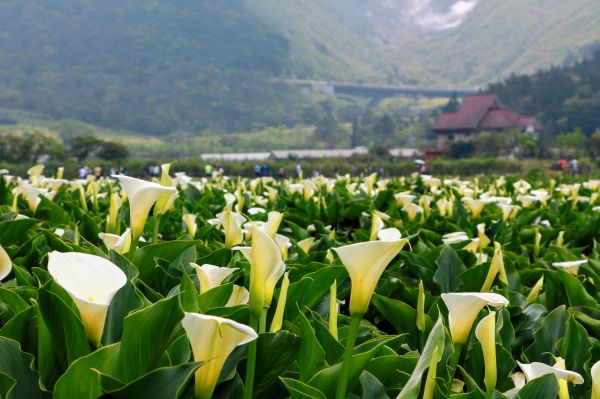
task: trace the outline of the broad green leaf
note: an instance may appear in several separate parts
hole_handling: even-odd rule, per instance
[[[553,360],[550,354],[557,354],[555,347],[556,342],[565,335],[566,323],[569,317],[564,305],[555,309],[543,319],[539,328],[534,331],[534,341],[523,353],[528,362],[532,362],[537,361],[545,363],[549,363]]]
[[[577,278],[577,277],[563,270],[556,270],[558,278],[559,278],[563,285],[567,296],[569,306],[573,307],[580,306],[598,307],[598,303],[585,289],[582,283]]]
[[[276,333],[268,333],[260,334],[257,343],[257,356],[254,393],[254,398],[281,397],[285,395],[285,388],[278,379],[284,372],[290,368],[292,364],[298,357],[298,352],[300,345],[300,341],[299,337],[286,331],[280,331]]]
[[[303,313],[300,312],[300,321],[301,325],[300,332],[300,345],[298,361],[300,372],[300,380],[303,382],[307,382],[321,369],[327,366],[325,359],[326,355],[324,350],[317,339],[314,331],[310,323]]]
[[[519,399],[531,399],[552,398],[556,398],[558,393],[558,384],[556,378],[553,374],[547,374],[529,382],[519,391],[518,396]]]
[[[310,386],[305,383],[301,381],[289,378],[281,378],[281,380],[284,384],[290,394],[292,399],[326,399],[326,396],[322,392],[315,388]]]
[[[453,292],[459,289],[463,281],[460,275],[467,270],[457,253],[451,248],[448,246],[444,248],[435,262],[438,268],[433,277],[433,281],[438,284],[442,292],[446,293],[449,292]]]
[[[125,318],[123,325],[123,332],[118,361],[118,369],[114,376],[126,384],[144,375],[156,367],[171,341],[176,331],[181,328],[181,321],[184,315],[179,306],[179,301],[177,297],[159,301],[150,306],[134,312]]]
[[[1,388],[3,384],[0,384],[0,397],[8,399],[19,399],[24,398],[31,399],[42,398],[43,396],[38,383],[38,375],[33,369],[34,357],[30,354],[22,352],[18,342],[12,340],[4,337],[0,337],[0,375],[8,376],[12,382],[11,386],[5,391]]]
[[[423,373],[428,369],[436,346],[438,353],[443,353],[444,348],[445,335],[442,316],[440,316],[429,334],[421,355],[407,383],[397,397],[397,399],[409,399],[416,398],[418,395],[420,390],[422,377]]]
[[[361,373],[359,379],[362,389],[362,399],[389,399],[389,396],[387,395],[385,386],[374,376],[366,370]]]

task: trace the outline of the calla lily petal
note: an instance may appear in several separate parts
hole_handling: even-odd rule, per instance
[[[200,295],[218,286],[238,268],[221,267],[208,264],[204,264],[200,266],[194,263],[190,263],[190,266],[196,270],[197,274],[200,284]]]
[[[245,256],[247,253],[250,257],[251,270],[250,275],[250,310],[255,316],[260,317],[263,307],[270,305],[276,283],[283,274],[285,269],[280,250],[274,240],[261,230],[257,229],[253,231],[252,246],[250,251],[242,250]]]
[[[314,243],[315,239],[314,237],[309,237],[305,239],[298,242],[297,245],[305,254],[308,254],[310,250],[313,243]]]
[[[247,304],[249,300],[249,292],[246,288],[242,286],[234,285],[232,291],[232,293],[225,307],[230,307],[245,304]]]
[[[592,390],[591,399],[600,399],[600,360],[593,365],[591,369],[592,383]]]
[[[363,315],[367,310],[376,285],[384,270],[391,261],[401,250],[408,240],[387,241],[372,241],[347,245],[342,247],[334,248],[348,272],[352,282],[352,286],[350,302],[350,311],[351,315]]]
[[[496,325],[495,320],[496,312],[492,311],[478,323],[475,332],[476,337],[481,344],[484,359],[485,369],[485,376],[484,380],[487,392],[493,392],[496,385],[497,376],[496,353],[495,341]]]
[[[484,306],[488,305],[496,307],[503,307],[508,305],[508,301],[503,295],[492,293],[484,293],[466,292],[464,293],[443,293],[441,296],[448,309],[449,313],[448,321],[453,342],[462,344],[466,342],[476,317]]]
[[[378,232],[377,237],[380,241],[397,241],[401,239],[402,235],[401,233],[398,229],[394,228],[385,228],[387,229],[383,229]]]
[[[10,258],[2,246],[0,246],[0,281],[2,280],[9,275],[12,270],[12,262]]]
[[[534,379],[542,376],[548,374],[554,374],[557,379],[563,379],[569,382],[576,384],[582,384],[584,381],[583,377],[578,373],[572,371],[566,370],[562,370],[558,368],[550,366],[546,364],[538,362],[534,362],[529,364],[524,364],[517,361],[517,363],[525,375],[528,382]]]
[[[584,259],[585,260],[570,261],[560,262],[556,262],[552,263],[552,266],[556,268],[560,268],[572,274],[576,275],[578,272],[580,266],[587,263],[588,261]]]
[[[258,336],[252,328],[228,319],[195,313],[186,313],[181,323],[189,339],[195,361],[204,362],[195,373],[195,386],[196,398],[211,398],[224,364],[231,353],[237,346],[243,345],[255,340]]]
[[[130,229],[128,228],[121,236],[113,234],[107,233],[99,233],[99,237],[103,242],[107,248],[107,249],[112,250],[120,254],[128,253],[131,243],[131,238]]]
[[[48,270],[57,284],[67,291],[73,300],[81,315],[89,340],[97,345],[102,335],[108,308],[113,297],[119,289],[126,284],[127,278],[124,272],[114,264],[108,260],[98,256],[76,252],[62,253],[55,251],[49,253]]]
[[[188,232],[192,238],[196,236],[195,235],[197,230],[196,218],[198,217],[194,214],[187,213],[182,216],[182,219],[185,225]]]
[[[118,178],[124,189],[129,200],[130,212],[130,224],[132,235],[134,240],[138,238],[142,233],[150,210],[154,204],[162,194],[173,194],[178,191],[172,187],[167,187],[154,183],[122,175],[117,175],[112,177]]]

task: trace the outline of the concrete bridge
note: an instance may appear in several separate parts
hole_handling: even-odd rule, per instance
[[[372,98],[377,103],[383,98],[403,96],[424,96],[430,98],[451,97],[456,94],[459,98],[471,94],[476,94],[481,90],[477,88],[425,88],[409,87],[359,84],[344,82],[286,79],[284,82],[298,87],[304,91],[316,92],[328,94],[339,94],[359,96]]]

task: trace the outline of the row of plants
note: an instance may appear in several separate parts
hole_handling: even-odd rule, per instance
[[[600,180],[531,182],[512,176],[482,179],[442,179],[426,175],[394,178],[350,177],[275,180],[271,178],[192,178],[183,173],[171,174],[170,164],[164,164],[161,177],[152,182],[118,174],[112,179],[65,180],[60,169],[45,178],[42,164],[29,169],[27,179],[5,173],[0,180],[0,398],[95,398],[99,397],[216,398],[554,398],[600,398],[600,318],[596,280],[600,282],[600,251],[596,239],[600,231]]]

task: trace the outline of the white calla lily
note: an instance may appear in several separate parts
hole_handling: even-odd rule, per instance
[[[228,277],[234,272],[239,269],[235,268],[221,267],[213,265],[208,264],[204,264],[200,266],[194,263],[190,263],[190,266],[195,269],[200,283],[200,294],[203,294],[209,290],[217,287]]]
[[[454,343],[463,344],[467,341],[470,332],[474,321],[481,310],[487,305],[499,308],[509,305],[509,301],[503,296],[499,294],[491,293],[463,292],[465,293],[443,293],[441,296],[449,312],[448,320],[451,334]]]
[[[122,175],[115,175],[122,185],[129,201],[130,213],[130,224],[133,243],[137,240],[142,233],[150,210],[162,194],[174,194],[178,191],[172,187],[167,187],[151,182]]]
[[[2,280],[9,275],[12,270],[12,262],[9,256],[6,252],[2,246],[0,246],[0,281]]]
[[[528,382],[547,374],[554,374],[558,380],[563,379],[574,384],[582,384],[584,381],[583,377],[578,373],[572,371],[560,369],[540,362],[535,362],[528,364],[520,363],[518,360],[517,363],[525,375]]]
[[[80,313],[89,340],[95,344],[100,343],[109,305],[116,292],[126,284],[127,278],[124,272],[114,264],[108,260],[98,256],[76,252],[62,253],[53,250],[48,257],[48,270],[58,285],[65,289],[74,302]]]
[[[249,300],[249,292],[246,288],[242,286],[234,285],[232,291],[230,298],[225,306],[230,307],[240,305],[247,304]]]
[[[552,266],[556,268],[560,268],[571,274],[577,275],[580,266],[587,263],[588,261],[584,259],[584,260],[569,261],[559,262],[554,262],[553,261]]]
[[[182,215],[182,219],[186,227],[188,233],[192,238],[195,237],[197,229],[196,218],[198,217],[194,214],[188,213],[186,213]]]
[[[103,242],[107,248],[107,249],[112,250],[120,254],[124,254],[128,252],[130,248],[131,242],[131,235],[129,227],[123,234],[119,236],[119,235],[107,233],[99,233],[99,237]]]
[[[407,240],[401,239],[402,240],[378,241],[371,241],[347,245],[342,247],[334,248],[339,257],[346,268],[351,279],[352,285],[350,301],[350,312],[352,316],[363,315],[367,310],[376,286],[384,270],[395,256],[401,251]]]
[[[309,237],[305,239],[298,242],[297,245],[305,254],[308,254],[315,240],[315,238],[313,237]]]
[[[229,249],[236,245],[242,243],[243,239],[243,234],[241,226],[245,222],[246,218],[243,216],[230,210],[225,210],[217,215],[225,233],[225,247]]]
[[[195,393],[197,399],[211,399],[225,361],[237,346],[243,345],[255,340],[258,336],[252,328],[228,319],[195,313],[186,313],[181,323],[191,344],[194,360],[198,362],[204,362],[195,373]]]
[[[600,399],[600,361],[598,361],[591,367],[592,387],[591,399]]]

